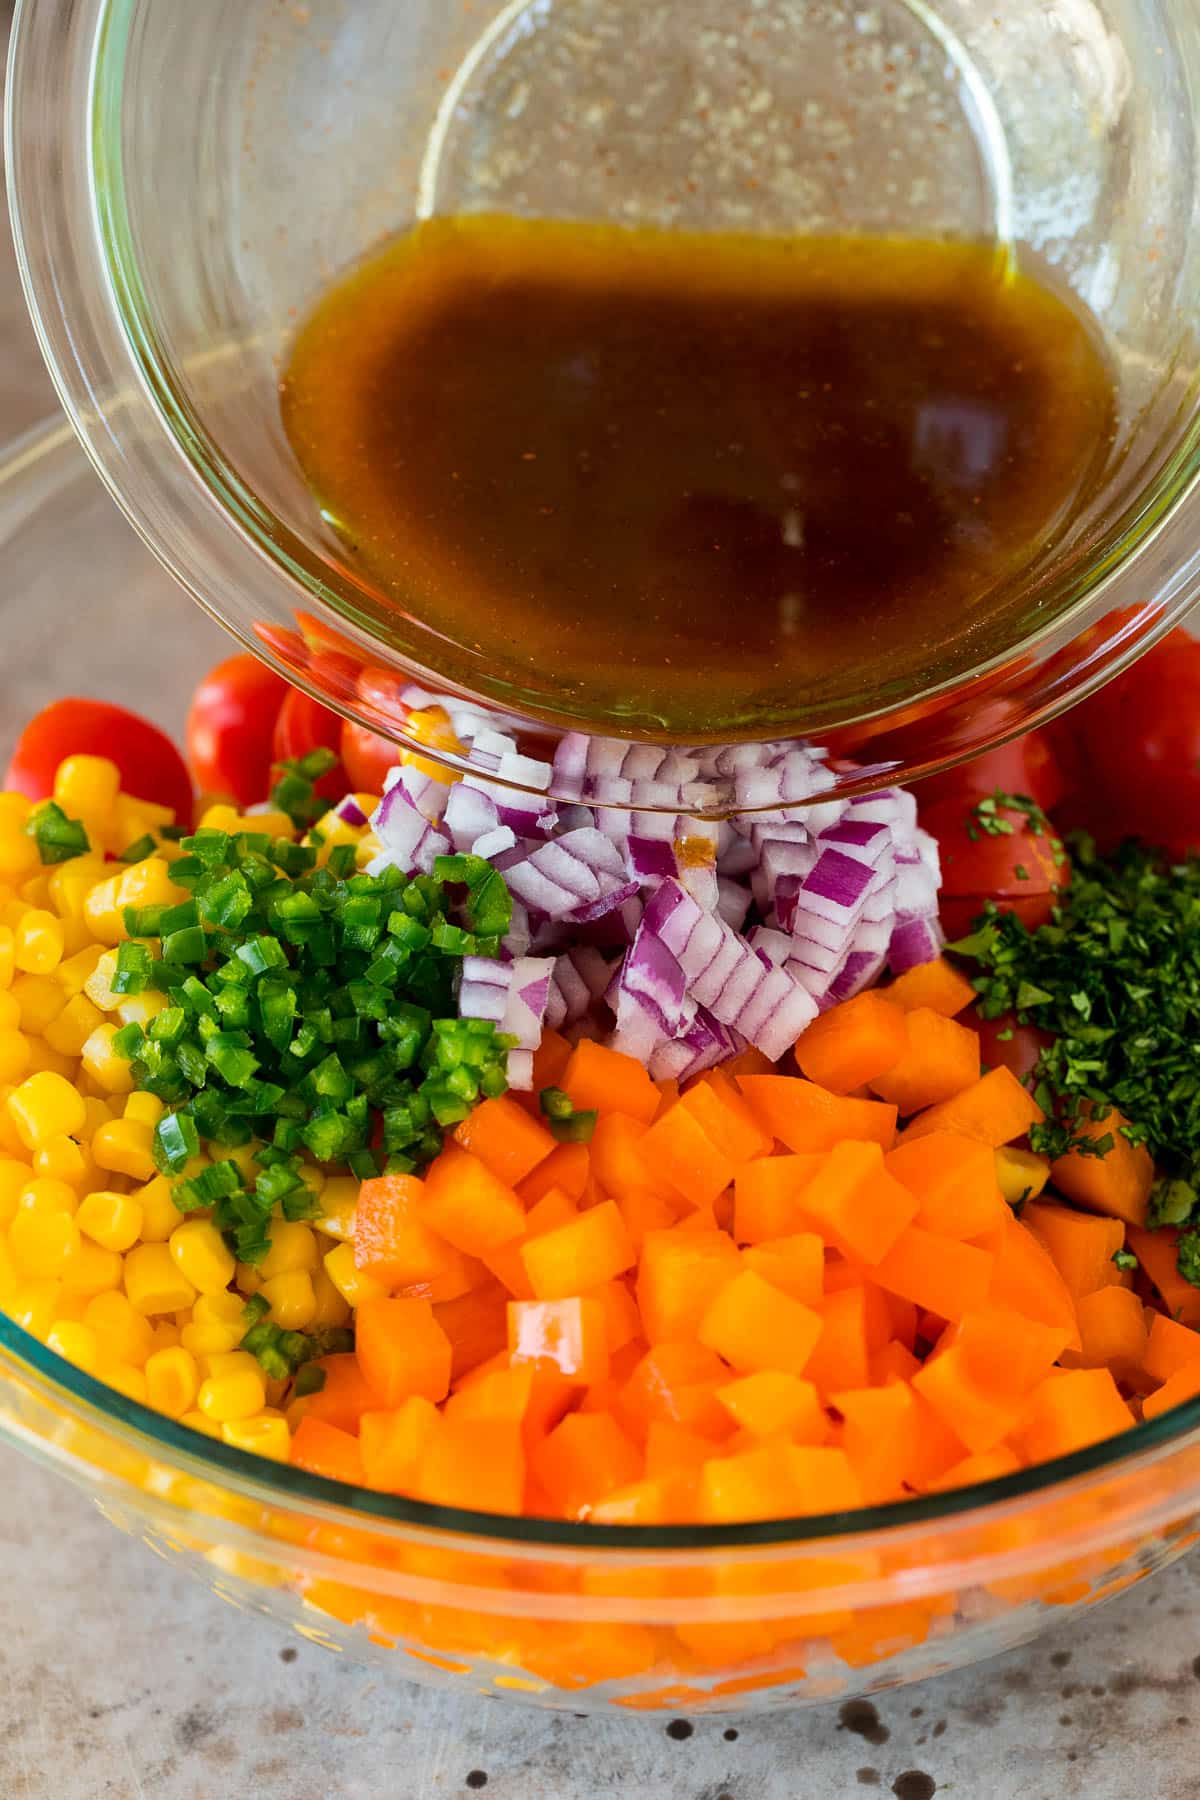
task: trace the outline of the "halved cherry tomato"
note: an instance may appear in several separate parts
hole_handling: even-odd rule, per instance
[[[57,766],[70,755],[85,754],[108,758],[120,769],[122,790],[134,797],[172,808],[177,823],[191,826],[194,801],[192,780],[183,758],[166,734],[147,720],[122,707],[88,698],[70,697],[53,702],[32,719],[19,737],[2,786],[39,800],[52,794]]]
[[[921,781],[915,790],[923,808],[962,798],[968,800],[984,798],[997,792],[1027,796],[1044,809],[1054,808],[1067,787],[1054,748],[1044,732],[1035,731],[1027,733],[954,768]]]
[[[999,807],[986,816],[977,813],[978,802],[968,798],[945,801],[921,813],[921,823],[938,841],[942,870],[941,921],[950,940],[966,935],[989,899],[1003,910],[1016,912],[1031,931],[1049,919],[1058,890],[1070,882],[1070,865],[1048,821],[1015,808]]]
[[[341,758],[350,790],[359,793],[381,793],[385,776],[398,761],[399,749],[396,744],[349,720],[342,722],[340,744]]]
[[[1023,1082],[1031,1075],[1041,1051],[1053,1041],[1051,1036],[1030,1024],[1020,1024],[1010,1014],[994,1019],[983,1019],[975,1007],[962,1016],[962,1021],[979,1034],[981,1060],[989,1068],[1005,1066]]]
[[[289,685],[255,656],[242,653],[219,663],[205,676],[195,691],[187,719],[186,740],[189,760],[201,793],[216,797],[226,797],[243,807],[265,800],[270,790],[276,716],[289,691]]]
[[[1075,745],[1075,781],[1062,815],[1065,823],[1091,831],[1103,848],[1111,848],[1125,836],[1136,836],[1180,856],[1200,850],[1200,642],[1176,629],[1131,667],[1055,724],[1057,739]]]
[[[316,793],[324,798],[336,799],[347,791],[348,781],[340,760],[342,718],[299,689],[290,689],[286,694],[275,721],[272,756],[275,763],[299,759],[319,747],[331,749],[339,758],[337,765],[316,783]]]

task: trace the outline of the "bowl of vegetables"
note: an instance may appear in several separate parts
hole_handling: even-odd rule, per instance
[[[447,777],[445,739],[473,726],[431,697],[422,756],[405,762],[242,658],[220,662],[220,638],[172,592],[60,428],[19,445],[0,475],[0,530],[11,571],[0,863],[0,1433],[87,1491],[108,1518],[241,1605],[401,1674],[554,1707],[719,1710],[814,1703],[911,1681],[992,1653],[1141,1580],[1194,1542],[1200,1510],[1200,1264],[1190,1052],[1196,1023],[1194,758],[1180,755],[1198,653],[1178,636],[1062,726],[917,793],[784,804],[727,827],[542,805],[515,817],[506,789]],[[58,629],[73,632],[91,698],[54,692],[44,647]],[[151,599],[173,620],[169,638],[121,629]],[[89,609],[65,611],[86,575]],[[1113,740],[1125,758],[1099,782]]]

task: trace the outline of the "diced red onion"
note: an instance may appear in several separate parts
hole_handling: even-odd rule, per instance
[[[368,821],[367,816],[353,794],[347,794],[338,804],[334,810],[337,817],[351,827],[358,828],[365,827]]]

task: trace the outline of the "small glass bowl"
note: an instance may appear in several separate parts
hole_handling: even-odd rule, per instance
[[[968,0],[780,0],[731,12],[723,0],[608,0],[344,1],[210,0],[201,8],[128,0],[19,0],[12,42],[8,126],[10,190],[24,280],[46,355],[71,419],[109,487],[166,568],[237,636],[339,712],[401,742],[427,689],[474,700],[537,759],[548,762],[570,728],[607,739],[586,766],[618,773],[629,745],[665,740],[650,718],[572,719],[569,699],[530,669],[517,681],[413,617],[388,624],[315,508],[282,433],[276,395],[281,357],[295,323],[334,273],[413,220],[438,212],[481,210],[765,232],[873,231],[995,242],[1080,297],[1103,323],[1113,354],[1120,425],[1095,502],[1028,569],[1005,641],[967,633],[870,670],[859,693],[820,697],[744,728],[777,750],[796,735],[831,747],[846,786],[867,787],[944,767],[1048,718],[1116,672],[1178,619],[1200,590],[1200,528],[1193,491],[1200,443],[1196,323],[1200,229],[1191,176],[1197,153],[1200,17],[1190,0],[1012,0],[1002,9]],[[717,743],[700,756],[698,791],[645,797],[645,806],[715,814],[746,805]],[[630,804],[630,794],[582,787],[569,751],[555,761],[555,797]]]
[[[239,1452],[168,1421],[72,1367],[0,1314],[0,1437],[76,1482],[115,1525],[183,1564],[236,1604],[277,1617],[312,1640],[411,1677],[566,1709],[732,1711],[806,1704],[878,1690],[969,1663],[1032,1637],[1071,1609],[1097,1604],[1170,1561],[1200,1536],[1200,1399],[1074,1457],[973,1489],[861,1512],[722,1528],[616,1528],[456,1512],[346,1488]],[[142,709],[176,729],[197,675],[220,650],[222,637],[184,598],[115,511],[65,424],[24,439],[0,465],[0,550],[5,568],[0,739],[10,741],[25,717],[66,685]]]

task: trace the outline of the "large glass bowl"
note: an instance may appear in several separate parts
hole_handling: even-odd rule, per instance
[[[140,1407],[63,1361],[0,1314],[0,1437],[73,1480],[114,1524],[182,1563],[238,1604],[276,1616],[316,1642],[379,1663],[397,1674],[551,1706],[716,1711],[803,1704],[885,1688],[968,1663],[1029,1638],[1069,1610],[1098,1604],[1176,1557],[1200,1534],[1200,1399],[1082,1454],[969,1491],[851,1514],[728,1528],[631,1529],[471,1515],[350,1489],[231,1450]],[[113,508],[65,425],[22,441],[0,466],[1,755],[25,716],[65,687],[135,705],[178,727],[195,676],[221,650],[221,635],[185,600]]]
[[[346,715],[403,739],[411,688],[452,688],[515,720],[543,758],[568,724],[619,738],[663,738],[652,717],[571,718],[571,700],[533,668],[503,670],[411,616],[389,619],[316,510],[280,428],[276,383],[288,336],[328,279],[389,233],[432,213],[478,209],[769,232],[883,231],[994,242],[1085,301],[1106,328],[1118,390],[1118,426],[1093,503],[1031,559],[1000,631],[971,630],[875,659],[855,691],[798,693],[742,727],[743,739],[813,738],[905,779],[961,758],[1053,714],[1122,666],[1181,615],[1200,583],[1198,352],[1200,11],[1185,0],[778,0],[730,9],[726,0],[354,0],[204,0],[18,0],[10,67],[8,149],[14,219],[28,296],[58,390],[95,464],[148,543],[191,593],[240,637]],[[716,756],[697,806],[718,813],[737,797]],[[577,799],[563,762],[558,797]]]

